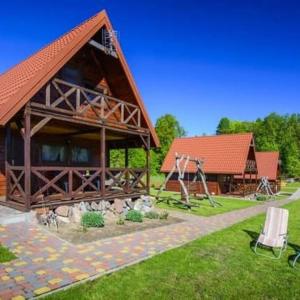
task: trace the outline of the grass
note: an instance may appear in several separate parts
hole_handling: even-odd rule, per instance
[[[276,195],[274,196],[275,200],[281,200],[285,199],[290,195],[282,194],[278,194],[280,195]]]
[[[0,263],[2,263],[10,261],[17,258],[16,257],[16,256],[5,247],[4,248],[1,244],[0,246]]]
[[[207,199],[203,200],[197,200],[191,199],[191,203],[197,205],[197,207],[194,207],[190,210],[186,209],[183,205],[177,204],[175,200],[170,200],[170,205],[165,202],[156,203],[157,207],[164,209],[173,209],[198,215],[203,216],[209,216],[224,213],[230,211],[244,208],[260,204],[261,203],[253,201],[247,200],[239,200],[238,198],[234,198],[218,196],[214,196],[212,197],[223,206],[212,207]],[[160,195],[163,197],[171,197],[180,200],[180,193],[164,191]],[[151,193],[154,197],[157,193],[157,190],[151,189]]]
[[[165,175],[163,174],[158,174],[156,175],[151,175],[150,181],[151,183],[151,187],[158,188],[159,188],[164,181],[165,179]]]
[[[300,265],[294,269],[289,266],[288,259],[295,254],[295,248],[300,249],[300,200],[286,206],[290,210],[289,231],[289,247],[280,260],[273,260],[260,256],[255,255],[250,248],[251,241],[257,236],[260,226],[264,221],[264,215],[257,216],[226,229],[207,236],[190,243],[185,246],[158,255],[146,261],[101,278],[49,296],[47,299],[100,299],[206,299],[296,299],[300,297]]]
[[[291,183],[287,183],[285,187],[284,185],[281,189],[281,192],[290,193],[292,194],[293,193],[299,189],[300,187],[300,182],[295,182]]]

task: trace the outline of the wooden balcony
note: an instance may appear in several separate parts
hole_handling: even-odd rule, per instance
[[[246,163],[245,173],[250,173],[255,174],[257,173],[257,169],[256,162],[257,161],[248,159]]]
[[[118,128],[144,132],[148,132],[148,129],[142,127],[141,114],[140,108],[136,105],[107,95],[103,93],[76,85],[54,77],[31,101],[30,106],[33,114],[44,117],[42,125],[44,125],[53,118],[65,120],[70,120],[74,122],[103,125],[113,128]]]
[[[132,197],[147,193],[147,188],[145,179],[147,172],[147,168],[105,168],[105,184],[101,187],[101,178],[103,169],[94,167],[76,167],[46,166],[31,166],[30,170],[31,174],[31,183],[30,208],[73,203],[83,201],[92,201],[102,199],[112,199],[116,197]],[[26,200],[25,187],[25,173],[24,166],[16,166],[6,165],[7,175],[7,199],[24,206]]]

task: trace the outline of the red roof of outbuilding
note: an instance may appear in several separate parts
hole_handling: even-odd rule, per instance
[[[269,180],[276,180],[277,178],[277,173],[279,162],[279,152],[256,152],[256,157],[258,172],[258,178],[260,178],[264,176],[267,176]]]
[[[204,160],[204,169],[205,173],[218,174],[241,174],[244,172],[251,143],[253,139],[252,133],[247,133],[243,134],[231,134],[211,136],[175,138],[166,157],[161,168],[161,172],[169,172],[173,167],[175,160],[175,153],[187,155],[196,158],[200,158]],[[194,171],[194,165],[190,162],[186,171]]]
[[[59,69],[90,40],[101,27],[105,25],[108,30],[113,29],[105,11],[104,10],[84,22],[42,49],[22,62],[18,64],[0,76],[0,125],[5,125],[10,118],[14,116],[49,79],[56,74]],[[129,84],[133,91],[137,102],[141,109],[143,116],[150,130],[155,146],[159,145],[159,141],[151,122],[148,116],[142,100],[139,93],[120,46],[116,40],[116,51],[128,80]]]

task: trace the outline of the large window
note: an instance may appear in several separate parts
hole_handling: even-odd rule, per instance
[[[43,145],[42,148],[42,160],[48,162],[60,162],[60,163],[65,161],[65,148],[64,146],[56,145]]]
[[[72,149],[72,162],[79,163],[86,163],[90,161],[90,151],[86,148],[79,147],[75,147],[73,148]]]

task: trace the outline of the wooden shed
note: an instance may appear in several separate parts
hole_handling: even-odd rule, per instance
[[[156,147],[159,142],[111,24],[104,10],[73,29],[50,44],[0,76],[0,187],[1,203],[22,210],[46,206],[51,206],[98,199],[112,199],[116,197],[136,197],[149,191],[149,147]],[[128,148],[144,148],[147,164],[141,168],[128,168]],[[110,149],[125,149],[124,168],[114,168],[110,166]]]
[[[188,137],[178,138],[174,140],[160,170],[166,174],[171,171],[175,160],[175,153],[187,155],[191,157],[202,159],[204,162],[204,171],[206,175],[207,183],[210,193],[217,194],[227,194],[246,195],[254,192],[257,184],[257,174],[254,139],[252,133],[247,133],[243,134],[230,134],[210,136],[192,137]],[[179,174],[175,173],[167,184],[166,189],[172,191],[180,191],[180,186],[177,179]],[[188,164],[184,180],[187,187],[191,184],[195,170],[195,166],[190,163]],[[204,192],[202,184],[198,184],[197,190],[198,194]],[[237,182],[233,179],[236,175],[240,175],[243,180]],[[250,183],[245,181],[247,176],[250,180]]]

